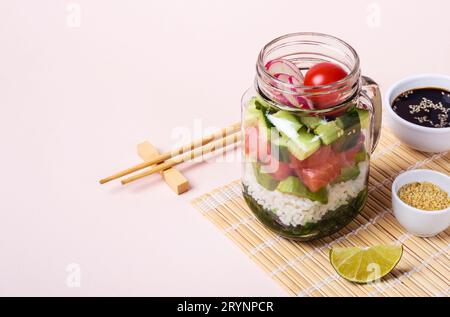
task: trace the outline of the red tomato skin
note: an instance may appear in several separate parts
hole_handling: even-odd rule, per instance
[[[347,76],[347,72],[343,68],[336,64],[329,62],[323,62],[313,65],[308,71],[305,76],[304,85],[309,86],[318,86],[330,84],[339,81]]]
[[[330,62],[323,62],[315,65],[311,67],[308,71],[305,76],[304,83],[305,86],[318,86],[331,84],[340,80],[344,78],[348,75],[344,69],[338,65]],[[314,103],[315,108],[320,109],[325,109],[334,106],[338,103],[339,99],[339,93],[331,93],[317,96],[313,96],[309,99]],[[326,92],[326,89],[317,89],[316,92]]]

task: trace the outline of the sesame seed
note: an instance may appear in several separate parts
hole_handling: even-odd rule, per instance
[[[398,195],[401,200],[407,204],[413,207],[423,210],[429,211],[433,211],[445,209],[450,206],[450,198],[447,192],[443,190],[438,186],[430,182],[414,182],[402,186],[398,191]]]

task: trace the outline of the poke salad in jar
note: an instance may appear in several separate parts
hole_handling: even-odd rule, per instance
[[[264,47],[258,58],[255,86],[247,91],[242,100],[243,166],[242,184],[244,197],[251,210],[267,227],[284,237],[299,240],[310,240],[330,235],[344,227],[356,217],[364,205],[367,197],[370,154],[378,139],[381,121],[378,87],[373,81],[360,75],[359,59],[355,51],[346,43],[332,36],[314,33],[295,33],[276,39]]]

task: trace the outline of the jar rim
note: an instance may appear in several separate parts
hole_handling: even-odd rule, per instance
[[[289,33],[278,37],[265,44],[258,55],[257,64],[257,70],[258,76],[261,71],[265,76],[272,77],[270,78],[275,82],[282,84],[287,87],[294,88],[307,89],[313,91],[319,89],[333,90],[333,89],[344,84],[359,74],[360,70],[360,60],[358,55],[354,48],[349,44],[341,39],[329,34],[316,32],[297,32],[293,33]],[[299,36],[314,36],[319,38],[323,38],[330,39],[337,42],[347,48],[352,55],[354,59],[354,63],[347,76],[337,81],[330,84],[321,85],[315,86],[306,86],[302,84],[298,85],[284,82],[276,78],[269,73],[266,68],[264,62],[265,53],[270,47],[283,40]]]

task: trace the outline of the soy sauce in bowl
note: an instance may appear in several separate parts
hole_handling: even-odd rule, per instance
[[[445,128],[450,127],[450,91],[440,88],[429,87],[425,88],[415,88],[404,92],[395,98],[392,104],[393,111],[402,118],[410,122],[424,127],[435,128]]]

